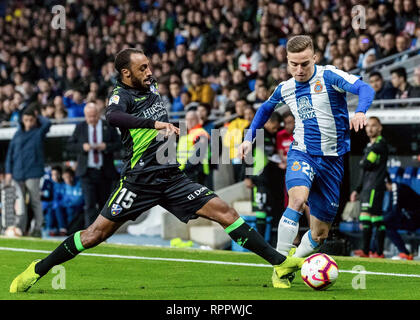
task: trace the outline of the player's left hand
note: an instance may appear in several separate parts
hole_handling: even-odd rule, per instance
[[[367,123],[367,120],[366,115],[362,112],[357,112],[350,121],[350,130],[354,129],[355,131],[356,132],[357,132],[365,127]]]

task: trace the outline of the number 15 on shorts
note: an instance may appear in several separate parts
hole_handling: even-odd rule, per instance
[[[114,203],[116,204],[120,204],[124,209],[129,209],[132,205],[134,200],[137,196],[136,194],[126,188],[122,188],[119,194]]]

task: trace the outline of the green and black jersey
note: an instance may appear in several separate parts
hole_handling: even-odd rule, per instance
[[[125,151],[124,164],[121,175],[132,174],[142,174],[159,170],[178,167],[180,165],[176,161],[167,159],[165,162],[164,157],[157,159],[157,152],[160,147],[168,141],[160,135],[158,138],[158,130],[154,129],[154,125],[155,121],[168,122],[168,115],[167,110],[158,92],[157,84],[153,83],[148,90],[139,90],[126,85],[120,81],[117,81],[109,97],[109,101],[106,111],[106,118],[110,124],[119,128],[121,132],[121,138]]]
[[[360,162],[360,166],[362,170],[360,179],[356,190],[359,194],[363,190],[381,190],[385,189],[385,180],[387,176],[388,145],[386,141],[382,136],[378,136],[374,142],[367,145],[364,150],[364,155]]]

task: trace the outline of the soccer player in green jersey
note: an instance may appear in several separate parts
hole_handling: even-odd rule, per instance
[[[15,278],[10,287],[10,292],[24,292],[30,288],[54,266],[70,260],[86,249],[94,247],[107,239],[127,220],[134,220],[143,212],[157,205],[162,206],[186,224],[192,218],[203,217],[218,222],[234,241],[260,256],[274,266],[275,274],[279,279],[276,286],[282,288],[290,288],[290,282],[285,275],[300,269],[304,259],[282,255],[269,245],[257,231],[252,228],[230,207],[208,188],[192,181],[178,169],[178,162],[159,157],[159,149],[168,141],[167,137],[173,134],[179,134],[179,129],[168,121],[168,115],[151,72],[148,57],[140,50],[130,48],[120,51],[116,56],[114,65],[120,77],[110,95],[105,117],[111,125],[119,128],[126,155],[119,185],[111,194],[97,219],[85,230],[79,231],[67,238],[50,254],[45,259],[33,261],[26,270]],[[164,137],[158,135],[163,132]]]

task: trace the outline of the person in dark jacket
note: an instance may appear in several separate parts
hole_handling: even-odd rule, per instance
[[[40,179],[44,174],[44,148],[43,141],[52,123],[46,118],[38,116],[33,108],[23,111],[21,125],[13,137],[9,145],[6,160],[6,184],[9,184],[13,178],[20,186],[23,192],[28,192],[30,201],[30,205],[33,211],[35,219],[35,226],[30,236],[41,237],[41,231],[43,223],[43,214],[40,196]],[[26,213],[17,221],[17,225],[22,231],[26,231],[27,219]]]
[[[366,133],[370,140],[364,151],[363,159],[360,161],[361,173],[358,185],[349,198],[352,202],[359,198],[361,203],[361,213],[359,219],[363,228],[363,250],[355,250],[355,255],[362,257],[368,257],[385,258],[383,253],[385,236],[385,227],[382,209],[384,194],[386,188],[385,183],[387,175],[388,144],[382,136],[382,126],[379,118],[375,117],[370,117],[366,126]],[[369,250],[372,234],[372,227],[376,227],[376,235],[377,249],[376,253],[370,253]]]
[[[114,160],[113,153],[122,148],[118,132],[105,121],[100,119],[100,113],[95,103],[89,102],[84,109],[85,117],[85,121],[78,124],[68,142],[67,149],[72,152],[77,153],[77,161],[76,176],[81,179],[81,184],[85,200],[85,227],[89,226],[96,218],[98,214],[98,209],[102,208],[111,191],[113,185],[113,181],[118,179],[118,174],[113,164]]]
[[[375,72],[370,73],[369,78],[369,83],[375,91],[375,95],[374,100],[390,99],[394,99],[396,98],[397,90],[393,87],[391,83],[384,80],[380,72],[375,71]],[[389,105],[386,106],[389,107]]]

